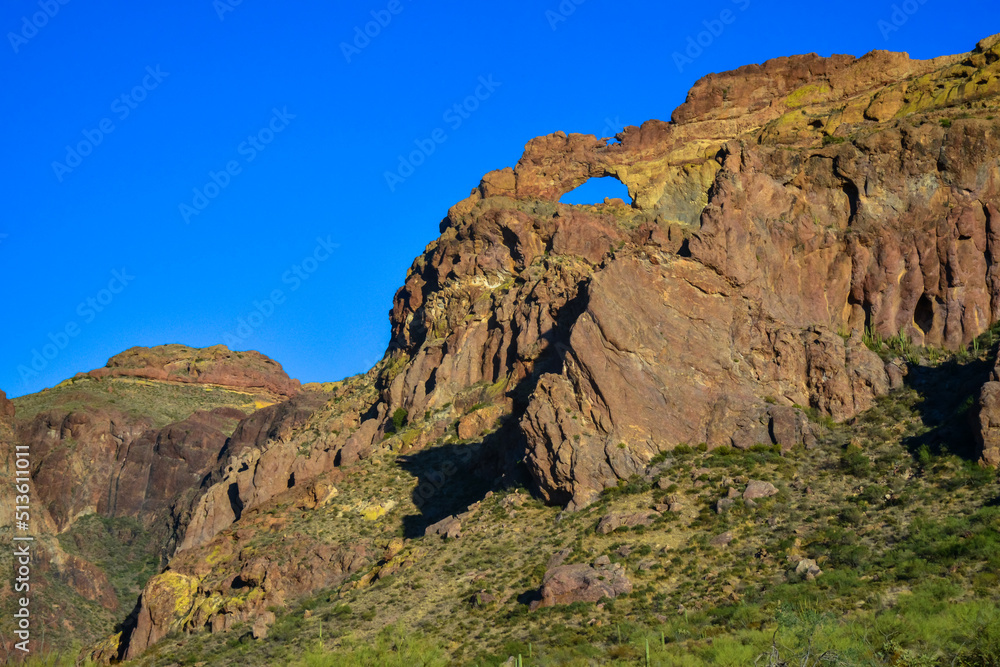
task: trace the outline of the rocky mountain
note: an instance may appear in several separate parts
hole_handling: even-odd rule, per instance
[[[1000,35],[983,40],[969,53],[923,61],[879,50],[864,57],[793,55],[699,80],[669,122],[652,120],[610,138],[558,133],[530,141],[516,167],[490,172],[441,222],[441,235],[415,260],[393,302],[391,346],[369,373],[331,385],[302,388],[260,354],[170,347],[129,351],[56,391],[61,409],[44,411],[34,396],[17,402],[16,437],[37,447],[35,482],[57,533],[90,515],[134,518],[160,548],[167,567],[146,583],[131,616],[90,654],[97,660],[166,664],[192,645],[190,656],[241,650],[211,636],[291,641],[320,604],[319,630],[328,625],[371,638],[370,620],[425,630],[470,607],[512,620],[569,604],[579,633],[611,619],[612,603],[666,626],[680,596],[702,610],[727,608],[746,596],[777,605],[764,584],[821,588],[839,580],[838,597],[861,582],[823,574],[878,561],[877,577],[907,579],[902,563],[930,557],[914,535],[932,530],[899,499],[921,496],[936,513],[979,517],[960,534],[981,537],[999,530],[982,494],[995,490],[1000,418],[1000,376],[988,372],[1000,309],[1000,119]],[[274,405],[215,402],[161,416],[109,406],[106,395],[81,402],[71,393],[135,391],[135,383],[229,394],[267,392]],[[631,199],[576,206],[559,203],[563,195],[592,178],[614,178],[627,185]],[[989,589],[995,558],[968,545],[970,589]],[[500,642],[500,631],[474,616],[454,628]],[[476,656],[471,641],[450,640],[448,655]],[[658,569],[665,573],[641,588],[632,582]],[[953,498],[929,490],[956,484]],[[677,583],[681,572],[706,587]],[[623,533],[639,535],[630,543],[611,542]],[[434,576],[433,591],[414,593]]]
[[[80,374],[55,388],[10,402],[2,396],[3,413],[2,451],[6,472],[13,474],[14,445],[28,446],[31,458],[33,522],[40,544],[37,554],[44,575],[35,585],[43,591],[42,599],[66,589],[70,596],[56,607],[77,608],[83,627],[75,627],[69,617],[63,620],[64,627],[82,639],[88,636],[87,603],[99,605],[99,614],[110,620],[128,613],[140,588],[174,550],[204,480],[215,468],[236,428],[248,414],[298,393],[299,383],[288,378],[277,363],[257,353],[233,353],[220,346],[199,350],[176,345],[150,349],[136,348],[111,359],[105,368]],[[94,541],[121,541],[137,548],[118,556],[140,561],[134,565],[146,573],[142,581],[112,583],[111,569],[123,564],[92,561],[109,559],[113,556],[94,551]],[[13,526],[13,506],[3,505],[3,526]]]

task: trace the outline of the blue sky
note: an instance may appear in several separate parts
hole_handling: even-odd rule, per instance
[[[145,3],[71,0],[7,0],[0,11],[0,110],[3,114],[0,252],[5,301],[0,328],[0,385],[11,397],[33,392],[105,363],[109,357],[132,346],[179,342],[199,347],[227,342],[237,349],[257,349],[282,363],[291,376],[307,381],[331,381],[366,370],[382,356],[389,337],[387,310],[412,261],[435,236],[449,206],[467,195],[486,171],[515,164],[529,138],[561,130],[606,135],[650,118],[667,119],[699,76],[782,55],[812,52],[862,54],[875,48],[902,51],[924,58],[970,50],[980,38],[1000,31],[995,1],[841,2],[834,5],[728,0],[689,3],[583,0],[472,3],[389,0],[272,3],[231,0]],[[701,52],[684,53],[703,31]]]

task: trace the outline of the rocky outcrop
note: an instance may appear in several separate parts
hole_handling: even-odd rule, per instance
[[[660,515],[656,512],[648,511],[635,513],[611,513],[601,518],[596,528],[598,534],[606,535],[620,528],[625,527],[648,526]]]
[[[546,500],[580,508],[604,487],[643,471],[650,458],[681,443],[744,447],[776,443],[787,449],[812,440],[800,405],[842,421],[866,409],[891,386],[884,364],[861,343],[864,329],[954,348],[967,343],[1000,316],[1000,281],[992,259],[997,252],[1000,127],[990,116],[1000,92],[999,39],[991,37],[969,54],[916,62],[903,54],[875,52],[864,57],[799,55],[702,79],[669,122],[651,121],[618,134],[617,143],[591,136],[556,134],[530,141],[517,167],[489,173],[469,198],[450,209],[440,236],[414,264],[394,303],[392,344],[379,383],[381,401],[351,452],[377,441],[397,409],[421,415],[471,393],[486,403],[508,398],[524,439],[529,472]],[[560,196],[590,178],[610,176],[623,181],[634,199],[631,209],[614,202],[584,207],[559,205]]]
[[[546,572],[540,592],[541,599],[532,603],[532,609],[551,606],[572,604],[578,602],[597,602],[605,598],[612,599],[620,595],[631,593],[632,585],[620,563],[611,563],[606,555],[597,559],[593,565],[584,564],[562,565],[553,568]]]
[[[41,500],[51,514],[58,532],[68,529],[77,518],[94,513],[109,517],[126,516],[140,519],[149,528],[164,528],[173,505],[186,494],[198,488],[204,478],[214,467],[227,442],[228,434],[246,413],[230,408],[220,408],[209,412],[196,412],[185,420],[157,429],[151,428],[150,420],[104,410],[48,411],[19,426],[19,441],[30,444],[34,461],[33,477]]]
[[[31,588],[33,596],[38,597],[69,589],[88,602],[110,611],[117,611],[119,606],[115,590],[102,570],[84,559],[66,552],[56,537],[57,524],[45,503],[38,500],[54,490],[35,480],[15,476],[15,471],[25,469],[17,466],[17,446],[25,444],[18,438],[15,405],[6,398],[5,392],[0,391],[0,474],[11,483],[11,492],[0,494],[0,532],[9,540],[15,533],[15,512],[18,496],[25,495],[22,488],[13,493],[14,482],[27,485],[30,508],[29,535],[33,538],[31,545]],[[35,619],[49,627],[58,622],[59,611],[40,609]],[[13,579],[0,585],[0,604],[6,605],[11,598],[20,597],[13,591]],[[37,452],[29,449],[29,461],[34,462]],[[4,647],[13,652],[9,638],[4,640]],[[69,487],[65,486],[58,490],[65,495]]]
[[[425,536],[439,536],[444,539],[456,539],[461,537],[461,522],[456,516],[449,516],[442,520],[428,526],[425,531]]]
[[[0,389],[0,420],[11,420],[15,415],[15,407],[12,401],[7,398],[5,392]]]
[[[253,622],[268,612],[269,607],[278,607],[309,592],[341,584],[351,575],[372,564],[376,555],[366,541],[337,546],[299,533],[292,537],[303,555],[289,562],[279,553],[269,553],[253,548],[241,548],[237,541],[231,538],[216,540],[209,552],[187,551],[174,558],[168,571],[150,580],[142,594],[136,613],[118,640],[116,654],[123,659],[134,659],[170,632],[209,629],[214,632],[224,632],[240,622]],[[268,518],[255,515],[254,520],[245,522],[244,539],[254,532],[268,528]],[[206,562],[206,553],[212,553],[211,562]],[[101,647],[105,656],[110,652],[107,647]]]
[[[192,348],[182,345],[172,344],[152,348],[135,347],[111,358],[105,367],[80,375],[99,379],[121,377],[128,377],[162,381],[217,385],[235,389],[262,391],[286,397],[295,396],[300,390],[300,382],[287,376],[280,364],[255,351],[238,352],[229,350],[224,344],[206,348]]]
[[[60,606],[72,616],[80,607],[118,614],[124,589],[116,591],[101,561],[88,561],[91,552],[101,553],[100,545],[80,544],[81,533],[73,534],[69,548],[57,536],[73,529],[78,520],[94,513],[106,519],[136,518],[142,526],[134,532],[115,522],[116,534],[107,536],[142,551],[141,558],[170,556],[184,531],[192,503],[197,500],[203,482],[217,468],[234,428],[247,416],[246,409],[298,390],[277,365],[254,352],[241,361],[224,350],[190,350],[193,368],[205,371],[181,381],[212,385],[191,392],[166,386],[182,369],[172,346],[150,350],[150,356],[133,350],[109,361],[115,372],[74,379],[35,396],[27,397],[24,416],[15,415],[14,404],[0,393],[0,457],[5,474],[13,480],[14,451],[18,445],[30,450],[31,523],[34,539],[32,587],[42,596],[61,595]],[[0,499],[4,526],[13,526],[13,495]],[[206,405],[231,404],[241,406],[194,411],[203,394]],[[242,448],[253,425],[248,424],[232,447]],[[155,401],[154,417],[144,416],[144,407]],[[72,631],[71,626],[51,620],[58,631]],[[172,423],[164,424],[166,415],[187,415]],[[265,429],[249,440],[268,437]],[[0,590],[0,598],[12,594]]]
[[[219,408],[208,412],[196,412],[188,418],[160,429],[147,431],[129,446],[124,460],[110,482],[106,509],[100,506],[99,511],[114,516],[128,516],[138,519],[147,526],[169,530],[169,541],[165,550],[169,553],[183,527],[170,518],[193,500],[207,475],[214,469],[228,442],[227,435],[235,424],[246,418],[244,412],[231,408]]]
[[[328,420],[324,427],[325,437],[311,437],[306,445],[291,436],[296,430],[306,424],[329,399],[329,395],[306,392],[286,402],[265,408],[250,416],[238,425],[197,498],[188,511],[179,521],[184,527],[184,536],[178,548],[187,549],[204,544],[239,519],[243,512],[260,505],[290,488],[301,486],[334,468],[334,461],[347,438],[345,432],[357,419],[357,413],[338,420]],[[303,446],[308,450],[308,456],[299,456]]]

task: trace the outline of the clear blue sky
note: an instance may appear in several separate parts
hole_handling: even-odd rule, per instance
[[[437,234],[440,220],[489,170],[514,165],[529,138],[561,130],[605,135],[650,118],[667,119],[699,76],[782,55],[811,52],[860,54],[884,48],[923,57],[968,51],[981,38],[1000,31],[995,1],[910,0],[894,18],[893,2],[781,3],[758,0],[713,0],[697,3],[580,0],[489,3],[368,0],[332,3],[199,0],[178,3],[65,0],[7,0],[0,11],[0,81],[3,171],[0,253],[5,301],[0,326],[0,387],[12,396],[30,393],[106,363],[107,358],[132,346],[180,342],[198,347],[236,340],[236,348],[261,350],[303,381],[334,380],[366,370],[381,357],[389,337],[388,309],[410,263]],[[710,27],[702,54],[678,66],[675,55]],[[429,153],[411,172],[398,159],[419,149]],[[460,115],[452,107],[477,93],[482,97]],[[354,31],[379,18],[386,26],[370,25],[368,43]],[[264,303],[279,289],[281,304]]]

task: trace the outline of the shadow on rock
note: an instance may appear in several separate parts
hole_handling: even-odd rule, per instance
[[[411,497],[421,514],[403,517],[405,537],[414,538],[422,536],[428,526],[449,516],[461,513],[470,505],[483,499],[490,490],[506,485],[520,484],[526,481],[526,476],[512,461],[515,452],[524,452],[523,439],[512,420],[508,419],[501,428],[479,441],[466,444],[449,444],[428,448],[399,458],[399,465],[419,481]]]
[[[910,366],[906,383],[920,394],[921,400],[915,407],[923,423],[929,430],[924,434],[904,439],[903,443],[915,456],[924,445],[934,455],[953,454],[970,461],[979,460],[971,420],[974,415],[980,390],[984,383],[989,381],[995,354],[990,354],[987,361],[978,359],[962,364],[952,359],[935,367],[919,366]]]

